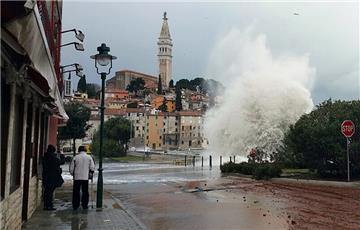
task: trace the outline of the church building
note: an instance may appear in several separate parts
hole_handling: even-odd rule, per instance
[[[166,12],[164,12],[162,28],[161,29],[160,35],[158,41],[158,47],[159,73],[159,77],[161,77],[161,81],[164,88],[168,88],[170,80],[172,79],[172,48],[173,46],[168,24],[168,19],[166,16]]]

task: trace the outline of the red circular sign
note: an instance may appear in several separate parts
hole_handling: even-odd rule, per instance
[[[355,127],[354,123],[350,120],[345,120],[341,125],[341,131],[344,136],[349,138],[350,137],[355,133]]]

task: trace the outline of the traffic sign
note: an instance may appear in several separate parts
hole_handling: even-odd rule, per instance
[[[344,136],[348,138],[350,138],[355,132],[355,127],[354,123],[350,120],[345,120],[341,125],[341,131]]]

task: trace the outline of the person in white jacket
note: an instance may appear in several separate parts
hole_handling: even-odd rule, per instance
[[[92,157],[84,152],[86,151],[85,146],[79,146],[78,151],[79,152],[72,160],[70,164],[70,173],[73,177],[74,182],[73,185],[73,190],[72,205],[74,210],[78,209],[80,205],[80,188],[82,192],[81,200],[81,204],[83,209],[88,209],[89,196],[88,187],[89,174],[94,172],[95,168],[95,165]]]

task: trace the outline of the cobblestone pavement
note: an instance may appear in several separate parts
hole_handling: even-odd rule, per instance
[[[33,229],[40,230],[44,229],[59,230],[71,229],[75,230],[82,229],[129,229],[133,230],[140,229],[147,229],[136,217],[114,198],[111,197],[109,193],[104,192],[104,209],[99,211],[91,207],[91,202],[88,210],[82,210],[81,207],[76,211],[72,211],[71,200],[71,187],[65,185],[65,187],[56,192],[54,205],[57,210],[53,211],[46,211],[42,210],[42,206],[39,207],[32,216],[22,227],[22,229]]]

